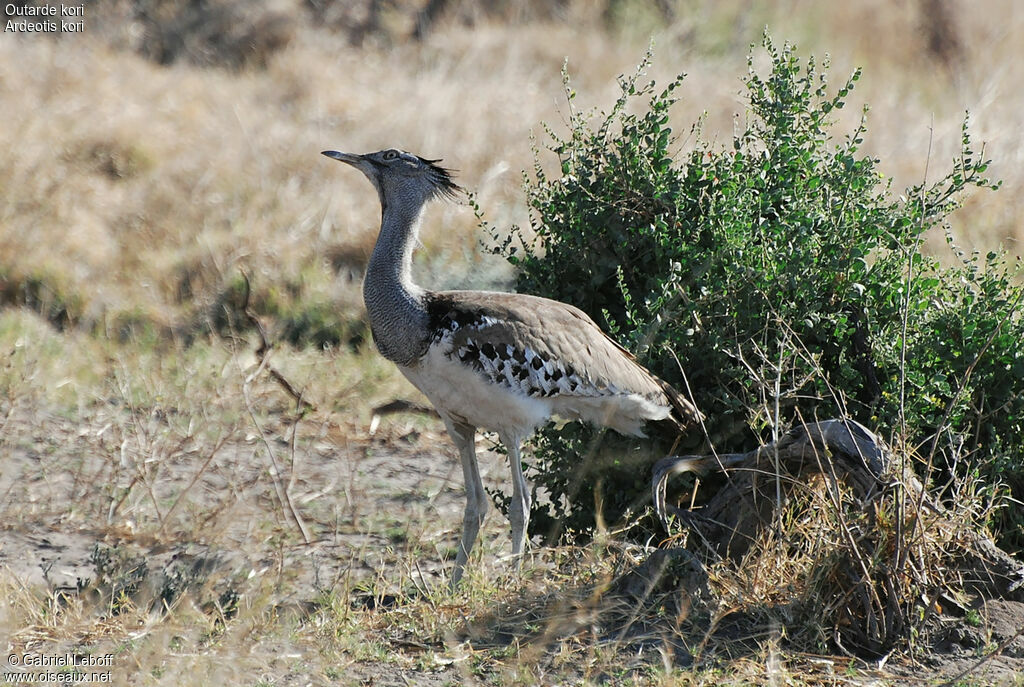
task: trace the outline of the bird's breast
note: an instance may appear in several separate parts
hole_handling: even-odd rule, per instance
[[[526,395],[507,384],[497,383],[481,373],[477,367],[448,354],[443,345],[432,344],[422,358],[413,365],[399,365],[399,369],[431,402],[442,415],[483,429],[525,436],[549,418],[552,412],[552,402],[548,399]]]

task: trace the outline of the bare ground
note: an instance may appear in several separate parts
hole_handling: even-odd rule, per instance
[[[318,626],[317,613],[333,617],[339,605],[360,615],[353,625],[392,611],[411,597],[444,596],[464,505],[459,465],[437,422],[385,420],[378,432],[349,440],[350,428],[331,419],[303,420],[292,445],[293,423],[283,413],[261,425],[255,419],[204,437],[192,418],[176,420],[174,411],[132,408],[113,400],[102,400],[73,418],[28,402],[7,410],[0,475],[0,573],[9,602],[0,606],[0,643],[16,653],[116,652],[115,679],[134,684],[166,684],[159,676],[135,674],[134,669],[150,664],[139,655],[167,648],[169,640],[158,630],[165,619],[189,608],[227,620],[250,613],[245,634],[258,636],[245,650],[254,659],[232,666],[228,682],[273,674],[272,684],[332,684],[343,667],[342,684],[462,684],[461,660],[434,656],[447,646],[416,638],[415,631],[376,627],[388,622],[367,622],[354,641],[366,646],[322,650],[312,662],[304,657],[318,651],[309,637],[280,637],[281,626]],[[511,566],[494,551],[508,542],[501,516],[492,516],[481,534],[485,574],[506,576]],[[278,470],[311,538],[307,544],[279,498],[272,475]],[[501,458],[482,447],[482,466],[487,487],[500,487],[506,472]],[[119,616],[136,618],[145,629],[114,627]],[[47,608],[65,608],[63,620],[48,614]],[[188,670],[171,669],[172,685]],[[325,667],[325,654],[341,656]],[[175,651],[161,658],[174,664]]]
[[[514,684],[556,677],[566,684],[692,684],[709,678],[681,678],[693,660],[693,644],[665,638],[673,625],[649,611],[623,610],[624,598],[600,592],[616,586],[587,576],[587,568],[601,567],[600,555],[538,550],[520,578],[500,556],[507,544],[504,519],[493,513],[485,528],[478,572],[503,581],[489,597],[452,596],[443,588],[461,522],[462,490],[458,464],[437,423],[419,418],[386,420],[375,435],[351,433],[328,415],[301,421],[293,447],[286,413],[205,438],[192,426],[175,428],[174,412],[137,410],[104,399],[72,418],[32,404],[17,404],[7,415],[0,482],[0,565],[9,599],[0,609],[0,638],[11,652],[45,654],[65,652],[116,653],[114,679],[125,684],[166,684],[197,679],[188,666],[236,682],[271,677],[267,684],[475,684],[479,680]],[[912,658],[896,654],[883,663],[781,652],[782,673],[815,683],[933,683],[968,670],[969,684],[1019,684],[1024,670],[1024,604],[1016,601],[965,599],[964,610],[950,608],[938,617],[931,645]],[[700,658],[715,673],[762,658],[773,631],[741,613],[718,619],[706,645],[719,648]],[[312,537],[306,545],[275,492],[270,450]],[[506,480],[502,457],[487,451],[483,459],[487,486],[498,487]],[[614,672],[592,657],[601,649],[619,655]],[[684,672],[658,672],[673,664]],[[724,681],[743,681],[742,671]],[[623,558],[642,560],[635,550]]]
[[[66,589],[91,576],[93,566],[89,561],[96,543],[140,545],[152,561],[174,558],[175,524],[193,527],[194,540],[186,544],[218,552],[218,566],[232,570],[260,569],[262,558],[284,556],[277,564],[294,576],[291,582],[301,589],[332,587],[342,575],[357,579],[377,573],[381,550],[423,537],[439,548],[454,545],[462,509],[461,479],[450,449],[440,441],[437,429],[384,431],[380,437],[340,445],[323,426],[324,435],[305,444],[293,470],[292,497],[313,535],[310,544],[286,541],[300,536],[276,497],[267,452],[271,449],[288,463],[289,445],[278,437],[265,441],[253,432],[237,432],[218,446],[208,465],[210,447],[181,446],[173,456],[153,456],[160,464],[155,469],[118,454],[103,437],[112,427],[98,416],[84,426],[54,414],[36,409],[19,412],[8,421],[8,428],[31,432],[19,436],[18,445],[6,447],[0,483],[0,507],[7,516],[1,537],[0,561],[27,584]],[[154,528],[138,524],[137,516],[154,517],[153,503],[172,504],[179,494],[186,495],[174,509],[165,507]],[[443,572],[437,551],[419,566],[426,576],[441,579]],[[121,500],[117,490],[139,491]],[[188,517],[202,508],[201,523]]]

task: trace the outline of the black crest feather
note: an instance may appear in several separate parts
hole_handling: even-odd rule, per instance
[[[442,159],[427,159],[420,157],[419,160],[427,166],[429,178],[433,185],[435,195],[452,200],[456,198],[458,194],[462,193],[463,189],[453,181],[453,177],[454,171],[439,165]]]

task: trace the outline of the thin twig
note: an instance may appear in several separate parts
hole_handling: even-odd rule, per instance
[[[243,378],[242,393],[247,412],[263,443],[271,463],[271,478],[279,502],[283,510],[296,526],[305,543],[309,544],[311,540],[310,534],[289,493],[291,482],[287,485],[282,483],[282,471],[275,452],[267,435],[257,418],[249,392],[249,384],[265,369],[296,402],[300,418],[308,411],[315,411],[315,406],[304,400],[300,392],[296,391],[286,378],[269,365],[268,356],[271,346],[266,335],[266,331],[258,317],[250,310],[250,299],[251,289],[249,276],[242,270],[243,281],[245,285],[242,302],[242,310],[246,317],[256,330],[260,339],[260,344],[255,352],[258,363],[257,370]],[[292,443],[293,463],[294,469],[294,443]],[[293,427],[293,442],[296,429]]]
[[[401,413],[414,413],[427,415],[435,417],[439,417],[437,411],[432,407],[426,405],[403,399],[395,399],[387,403],[377,406],[372,409],[372,414],[376,416],[382,416]]]
[[[163,533],[170,518],[173,513],[186,493],[190,491],[207,469],[217,454],[227,441],[227,435],[221,437],[213,448],[200,468],[193,476],[188,484],[178,495],[168,510],[164,515],[164,519],[161,523],[160,532]]]
[[[960,683],[962,679],[979,668],[984,664],[1002,653],[1007,648],[1018,638],[1024,635],[1024,625],[1022,625],[1014,634],[1003,641],[992,651],[980,659],[975,663],[954,676],[945,682],[941,683],[938,687],[952,687]]]
[[[934,135],[934,120],[929,127],[929,137],[920,195],[920,223],[913,250],[907,257],[907,273],[904,289],[900,350],[898,423],[900,428],[900,441],[904,449],[907,440],[906,395],[907,378],[906,361],[909,315],[913,277],[914,255],[918,254],[924,233],[926,220],[927,182]],[[893,554],[893,568],[897,575],[904,572],[911,541],[915,535],[918,517],[911,523],[909,533],[904,531],[904,516],[907,506],[905,489],[900,489],[896,496],[895,543]],[[905,478],[908,470],[907,460],[909,453],[905,450],[900,450],[901,463],[899,476],[901,480]],[[928,458],[926,474],[931,474],[934,451]],[[916,514],[920,513],[921,499],[918,499]],[[936,437],[941,430],[936,427]],[[947,407],[952,408],[954,403],[950,403]]]
[[[257,430],[270,458],[272,470],[271,477],[279,501],[283,509],[299,530],[305,544],[309,544],[311,539],[308,529],[291,499],[288,489],[281,481],[282,472],[273,448],[262,426],[256,417],[248,390],[248,384],[244,383],[242,387],[243,396],[247,411],[254,426]]]
[[[929,127],[929,136],[920,196],[920,218],[919,229],[916,237],[913,251],[908,254],[907,261],[907,274],[904,289],[902,320],[902,327],[900,353],[898,422],[901,433],[901,441],[907,436],[906,425],[905,407],[906,393],[906,360],[910,302],[913,277],[913,258],[919,251],[925,226],[926,216],[927,182],[934,135],[934,121]]]
[[[249,276],[244,270],[240,270],[244,284],[244,289],[241,307],[242,312],[255,329],[260,339],[260,343],[255,352],[260,368],[265,368],[268,373],[284,390],[288,395],[294,399],[300,411],[300,415],[309,412],[313,412],[317,409],[313,404],[304,399],[301,392],[295,389],[286,377],[268,363],[267,357],[272,347],[267,337],[265,327],[250,307],[251,285]]]
[[[780,411],[781,380],[783,372],[783,364],[784,348],[787,343],[788,336],[784,335],[779,341],[779,355],[773,387],[773,412],[771,432],[772,434],[773,460],[776,506],[776,531],[781,534],[783,526],[781,469],[778,445],[779,437],[779,427],[781,422]]]
[[[369,432],[370,436],[374,436],[379,425],[381,417],[392,414],[403,413],[417,413],[438,418],[439,416],[437,412],[434,408],[410,401],[402,399],[395,399],[387,403],[374,407],[372,410]]]

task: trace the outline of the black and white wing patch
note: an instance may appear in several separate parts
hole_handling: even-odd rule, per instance
[[[435,329],[431,345],[438,346],[445,355],[475,369],[492,383],[506,387],[532,397],[551,397],[559,394],[578,396],[601,396],[615,394],[619,390],[612,388],[598,388],[580,375],[571,364],[564,364],[550,356],[546,356],[527,345],[516,341],[509,343],[508,328],[495,318],[485,314],[453,309],[441,317]]]

